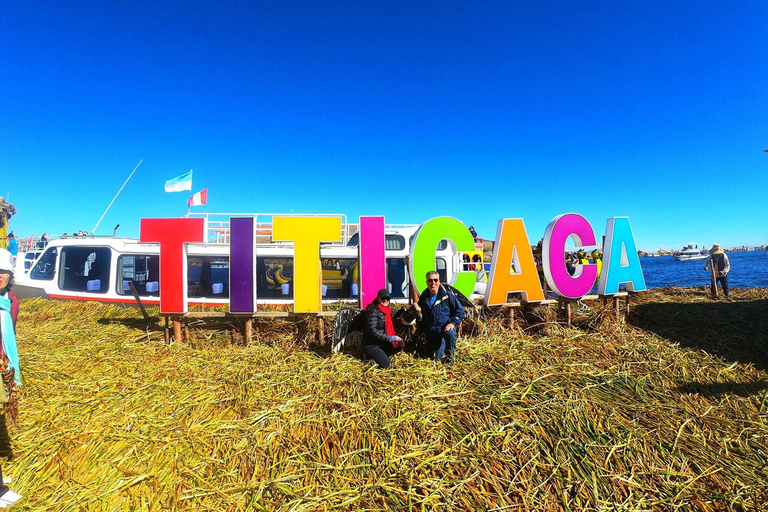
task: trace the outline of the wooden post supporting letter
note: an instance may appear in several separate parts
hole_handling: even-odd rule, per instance
[[[249,316],[245,319],[244,332],[244,340],[246,345],[248,345],[252,338],[253,328],[252,326],[253,322],[253,318]]]
[[[174,316],[172,318],[174,338],[176,342],[182,342],[182,335],[180,317]]]
[[[515,326],[515,308],[510,306],[508,309],[508,324],[509,328],[514,328]]]
[[[324,342],[324,321],[322,316],[318,316],[316,320],[317,321],[316,328],[316,340],[319,345],[322,345]]]

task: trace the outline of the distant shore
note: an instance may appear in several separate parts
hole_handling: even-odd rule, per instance
[[[638,251],[639,256],[643,257],[648,256],[652,254],[660,256],[665,256],[678,254],[679,250],[662,250],[660,249],[656,251]],[[726,252],[741,252],[757,250],[765,251],[768,247],[764,245],[762,246],[745,246],[730,248],[722,248]],[[709,250],[705,246],[700,250],[705,251]]]

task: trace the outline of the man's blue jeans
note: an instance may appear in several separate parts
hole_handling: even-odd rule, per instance
[[[434,354],[435,360],[440,361],[447,354],[449,354],[449,362],[452,362],[455,356],[455,352],[457,337],[455,328],[443,332],[439,334],[429,333],[427,337],[429,351]]]
[[[727,275],[724,276],[715,278],[719,284],[720,283],[723,289],[723,292],[726,298],[730,297],[729,296],[729,287],[727,277]]]

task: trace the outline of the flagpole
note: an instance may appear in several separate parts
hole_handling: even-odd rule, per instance
[[[111,202],[91,232],[92,236],[93,235],[106,214],[123,189],[136,171],[143,161],[142,158],[129,176],[125,182]]]

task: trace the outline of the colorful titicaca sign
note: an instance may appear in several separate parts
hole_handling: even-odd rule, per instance
[[[320,312],[322,277],[319,264],[321,243],[341,242],[341,219],[337,217],[273,217],[273,241],[292,242],[294,247],[294,312]],[[518,293],[528,302],[543,301],[545,297],[523,220],[517,218],[499,220],[491,264],[490,275],[484,298],[485,305],[506,304],[510,293]],[[160,306],[162,314],[182,314],[187,311],[186,244],[205,242],[205,227],[203,218],[141,219],[141,242],[160,243]],[[594,231],[587,219],[575,212],[556,216],[547,226],[542,244],[542,266],[548,287],[561,297],[577,299],[587,294],[595,283],[598,268],[593,264],[578,264],[572,276],[566,269],[566,241],[572,237],[577,248],[597,245]],[[603,251],[603,265],[598,284],[598,295],[614,295],[623,283],[628,291],[643,291],[646,287],[628,217],[614,217],[607,220]],[[230,312],[246,314],[256,312],[255,262],[257,254],[255,222],[253,217],[232,217],[230,223]],[[421,224],[414,236],[410,249],[409,277],[420,293],[426,288],[426,272],[435,269],[435,251],[439,242],[446,238],[455,252],[475,251],[474,237],[458,219],[438,216]],[[385,227],[383,216],[360,217],[358,255],[361,297],[374,297],[377,289],[386,288]],[[459,271],[451,284],[468,297],[473,291],[476,275],[474,271]]]

